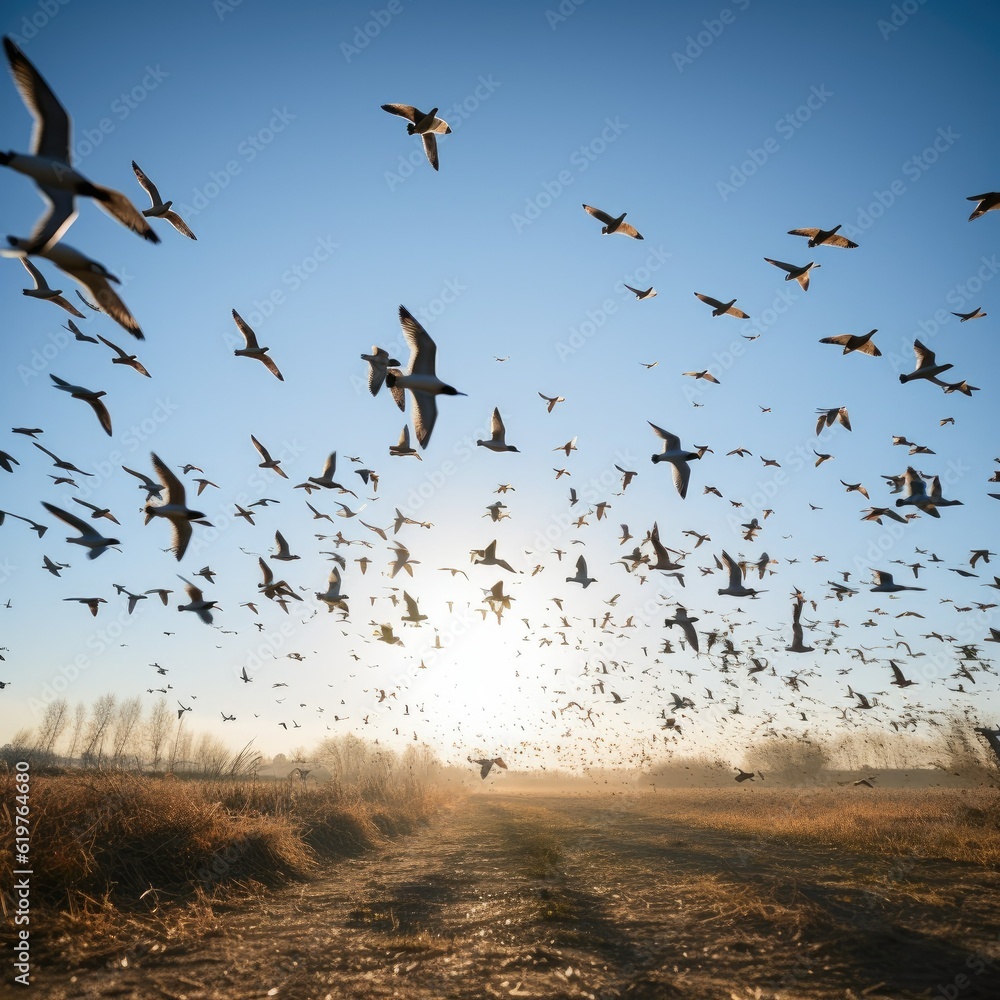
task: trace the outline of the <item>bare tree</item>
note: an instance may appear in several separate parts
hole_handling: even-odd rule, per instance
[[[71,763],[75,756],[80,743],[84,725],[86,718],[86,704],[82,701],[78,701],[74,707],[73,718],[70,740],[66,756],[68,761]]]
[[[184,716],[182,716],[177,723],[175,735],[169,758],[168,769],[171,773],[175,771],[179,763],[191,763],[188,759],[191,745],[191,734],[186,731],[183,726]]]
[[[122,766],[130,741],[132,741],[136,726],[141,716],[142,706],[141,697],[137,695],[122,702],[118,707],[113,740],[113,758],[116,765]]]
[[[90,720],[84,742],[83,759],[86,764],[95,764],[99,766],[103,759],[104,747],[109,727],[114,717],[117,700],[113,692],[99,697],[92,706]]]
[[[59,698],[48,703],[44,712],[36,743],[36,748],[46,753],[51,753],[69,721],[69,715],[68,704],[65,698]]]
[[[150,708],[146,723],[146,742],[148,747],[150,764],[153,770],[157,770],[161,761],[171,726],[175,720],[174,713],[169,707],[163,696]]]
[[[192,755],[192,760],[201,774],[212,777],[219,777],[229,765],[231,754],[226,744],[218,737],[203,733],[197,738]]]

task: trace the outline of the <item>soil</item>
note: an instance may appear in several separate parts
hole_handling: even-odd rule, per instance
[[[120,997],[202,1000],[381,998],[416,1000],[498,997],[730,1000],[784,998],[903,1000],[998,1000],[1000,991],[1000,873],[974,865],[921,858],[848,855],[832,846],[739,836],[678,823],[659,797],[485,794],[458,801],[423,829],[362,857],[342,861],[312,881],[269,894],[263,902],[218,911],[213,930],[195,943],[147,942],[99,968],[65,969],[52,958],[32,969],[31,989],[53,1000]],[[23,988],[4,983],[0,996],[24,996]]]

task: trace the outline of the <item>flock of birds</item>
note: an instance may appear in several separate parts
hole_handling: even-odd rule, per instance
[[[526,615],[520,640],[541,649],[556,642],[588,654],[576,677],[568,680],[556,667],[553,683],[539,688],[553,702],[544,713],[559,721],[568,713],[571,726],[597,727],[607,708],[630,700],[620,692],[644,685],[643,676],[652,675],[652,690],[630,696],[662,698],[661,727],[664,746],[681,740],[685,726],[695,726],[699,710],[712,706],[719,725],[740,714],[749,689],[771,676],[780,701],[794,717],[807,721],[812,709],[808,678],[816,675],[818,658],[846,654],[863,664],[884,658],[891,685],[902,690],[917,683],[905,673],[905,663],[918,656],[899,633],[889,638],[889,657],[867,656],[875,647],[840,648],[837,642],[844,622],[805,618],[807,606],[816,614],[819,605],[795,587],[791,595],[789,644],[771,638],[738,607],[719,616],[718,624],[705,632],[694,625],[717,611],[707,608],[694,615],[678,598],[663,598],[664,626],[634,614],[616,621],[617,593],[603,600],[608,609],[602,618],[592,617],[589,631],[584,619],[563,609],[571,599],[563,588],[551,601],[557,620],[533,621]],[[76,324],[97,312],[107,316],[138,341],[145,339],[142,329],[113,286],[119,281],[107,268],[63,240],[77,215],[77,199],[87,199],[148,242],[160,242],[149,220],[163,219],[188,240],[197,238],[134,160],[131,168],[150,201],[150,208],[140,211],[124,193],[89,181],[70,162],[70,117],[39,72],[10,38],[3,38],[4,49],[16,87],[35,124],[29,153],[0,152],[0,164],[31,179],[48,206],[28,239],[9,237],[5,255],[19,258],[34,284],[23,294],[62,309],[77,341],[103,344],[113,353],[112,364],[130,367],[140,376],[151,377],[139,358],[103,336],[91,337]],[[282,499],[262,498],[246,506],[237,504],[234,515],[252,525],[273,505],[295,496],[290,490],[303,490],[303,502],[315,520],[330,522],[332,534],[315,536],[335,546],[325,553],[333,563],[324,590],[313,591],[316,601],[343,624],[351,623],[348,595],[343,591],[349,563],[341,548],[384,543],[392,557],[383,574],[393,581],[400,572],[415,580],[414,567],[421,563],[397,537],[402,527],[431,528],[396,507],[393,524],[368,523],[345,501],[334,501],[338,520],[312,503],[312,494],[359,499],[354,487],[373,490],[367,502],[378,500],[379,473],[357,457],[349,458],[360,481],[337,482],[337,451],[327,456],[322,471],[287,489]],[[410,353],[406,368],[378,344],[359,357],[368,365],[368,387],[373,398],[385,389],[400,412],[410,411],[397,443],[388,447],[390,457],[419,457],[430,445],[442,397],[466,395],[438,377],[437,344],[408,308],[399,306],[399,324]],[[642,582],[673,579],[675,595],[684,585],[684,573],[721,574],[720,597],[754,600],[767,589],[755,586],[774,575],[776,561],[765,552],[757,559],[735,558],[724,549],[697,569],[684,562],[711,537],[689,528],[681,533],[689,539],[667,547],[655,522],[641,540],[634,539],[627,524],[621,524],[620,546],[640,541],[612,567]],[[195,509],[204,490],[220,488],[200,468],[189,463],[175,468],[152,452],[149,470],[121,467],[145,493],[144,523],[170,527],[170,549],[178,562],[184,560],[198,526],[212,526],[205,511]],[[961,500],[945,498],[940,477],[922,473],[911,465],[902,474],[884,477],[897,498],[892,506],[870,506],[861,518],[881,524],[884,517],[904,524],[920,516],[939,517],[942,508],[961,505]],[[42,509],[74,532],[66,540],[94,560],[122,544],[118,538],[103,533],[105,523],[120,524],[111,509],[72,496],[80,511],[44,499]],[[300,559],[278,528],[273,553],[258,556],[260,582],[241,607],[257,618],[264,602],[273,602],[285,613],[307,607],[301,587],[280,578],[271,563],[289,565]],[[669,464],[676,492],[683,501],[691,488],[692,464],[713,451],[705,445],[684,447],[678,434],[649,422],[658,448],[651,456],[651,465]],[[889,708],[849,684],[839,719],[851,726],[859,714],[883,708],[885,721],[897,730],[913,729],[933,719],[917,705]],[[370,598],[406,609],[396,621],[371,621],[375,629],[364,641],[404,647],[398,628],[419,629],[429,616],[420,611],[418,596],[392,586],[387,597]],[[426,113],[405,104],[385,104],[382,109],[407,121],[407,134],[420,136],[430,166],[439,169],[437,137],[452,132],[434,109]],[[978,643],[960,643],[947,633],[933,632],[924,637],[955,648],[954,691],[962,693],[984,673],[994,673]],[[927,380],[945,392],[970,396],[979,389],[966,381],[948,382],[940,377],[954,366],[938,363],[935,352],[916,340],[914,370],[899,377],[901,384]],[[176,607],[212,626],[219,602],[208,595],[216,574],[207,566],[182,578],[187,600]],[[113,436],[113,421],[102,390],[93,390],[51,373],[53,387],[87,405],[106,435]],[[276,380],[285,381],[278,364],[235,308],[231,316],[245,345],[233,352],[238,357],[259,361]],[[42,428],[14,427],[11,433],[29,439],[56,467],[55,485],[77,486],[73,477],[92,475],[39,443]],[[516,577],[529,571],[532,577],[552,567],[549,561],[522,568],[497,555],[498,539],[471,553],[470,563]],[[479,613],[500,623],[517,598],[504,588],[503,578],[482,590]],[[788,231],[806,239],[810,249],[856,249],[858,245],[839,233],[834,229],[802,228]],[[601,224],[601,234],[644,239],[623,213],[616,216],[585,203],[584,210]],[[489,438],[476,440],[477,447],[496,453],[515,453],[498,407],[492,410]],[[820,342],[878,359],[873,330],[863,335],[844,334],[823,338]],[[839,603],[856,596],[864,586],[847,571],[839,571],[824,596]],[[633,628],[650,632],[638,645],[642,656],[636,659],[600,657],[602,647],[616,649]],[[36,262],[54,267],[83,287],[76,293],[85,312],[50,283]],[[876,569],[869,592],[890,597],[923,587],[898,583],[887,569]],[[130,615],[142,600],[158,599],[167,607],[172,589],[158,586],[138,593],[116,584]],[[750,318],[735,301],[695,292],[714,317]],[[807,291],[816,262],[800,265],[764,258]],[[709,687],[700,668],[671,670],[668,659],[676,643],[696,656],[684,663],[704,665],[717,680]],[[586,589],[599,581],[582,553],[564,583]],[[261,468],[283,481],[289,477],[265,444],[251,434]],[[768,658],[782,653],[813,654],[806,667],[781,674]],[[818,412],[816,434],[836,423],[851,431],[850,417],[845,406]],[[592,504],[574,523],[577,529],[608,518],[609,499]],[[989,192],[971,198],[977,203],[970,221],[1000,207],[1000,192]],[[697,697],[671,690],[666,672],[675,673],[693,688],[696,677],[706,693]],[[511,517],[506,502],[498,499],[486,506],[483,516],[498,524]],[[373,707],[405,699],[405,690],[374,688]],[[963,578],[973,576],[978,561],[988,563],[995,554],[985,547],[972,551],[969,570],[955,569]],[[485,779],[493,767],[507,769],[501,757],[468,757]],[[754,731],[784,736],[774,712],[762,714]],[[25,520],[41,539],[49,526],[27,515],[4,511],[0,516]],[[63,598],[84,605],[96,616],[107,598],[90,596]],[[71,567],[44,554],[41,569],[57,577]],[[955,612],[990,612],[997,603],[972,601],[964,607],[953,603]],[[743,539],[751,543],[764,528],[756,516],[743,526]],[[0,467],[10,475],[21,462],[15,454],[0,450]],[[640,473],[618,466],[621,497]],[[366,534],[348,539],[338,526],[354,518]],[[402,716],[431,718],[424,705],[405,704]],[[567,398],[538,392],[549,414]],[[364,553],[353,561],[362,577],[375,560]],[[707,369],[683,374],[717,384],[719,379]],[[846,490],[870,498],[864,484],[841,481]],[[654,297],[657,290],[627,287],[640,301]],[[576,438],[554,449],[569,457],[576,449]],[[955,314],[964,322],[986,316],[979,310]],[[911,446],[911,455],[930,452],[901,437],[895,443]],[[495,492],[501,496],[517,490],[513,484],[501,483]],[[1000,631],[992,627],[982,641],[1000,642]],[[440,571],[469,578],[465,570],[449,565]],[[735,781],[753,780],[753,773],[738,769]],[[901,562],[917,577],[923,564]],[[249,685],[254,679],[244,667],[238,681]],[[874,616],[887,613],[878,607],[864,626],[877,627]],[[751,453],[739,447],[727,453],[740,459]],[[193,709],[179,700],[178,719]],[[932,563],[942,562],[935,554],[917,550]],[[236,721],[233,712],[220,711],[223,722]],[[571,487],[569,508],[582,501]],[[723,496],[714,486],[704,485],[703,493]],[[1000,591],[1000,576],[984,585]],[[851,666],[840,666],[836,674],[850,676]],[[551,554],[560,562],[567,551],[554,549]],[[832,456],[817,452],[817,467]],[[1000,482],[1000,471],[994,471],[990,482]],[[289,653],[291,659],[305,660],[302,653]],[[172,685],[147,690],[166,693]],[[161,677],[168,669],[153,663]],[[554,468],[557,479],[569,471]],[[411,445],[410,426],[418,447]],[[780,463],[763,458],[764,466]]]

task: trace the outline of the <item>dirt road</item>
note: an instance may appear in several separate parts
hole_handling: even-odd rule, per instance
[[[800,846],[697,829],[673,821],[658,798],[484,795],[469,796],[418,833],[362,858],[342,862],[325,877],[272,895],[262,907],[223,914],[219,930],[191,949],[167,945],[162,954],[134,952],[127,968],[78,970],[35,969],[34,992],[58,1000],[117,997],[240,1000],[271,996],[293,1000],[399,997],[407,1000],[500,997],[732,1000],[736,998],[835,998],[996,1000],[1000,992],[1000,875],[975,866],[917,859],[847,856],[830,848]]]

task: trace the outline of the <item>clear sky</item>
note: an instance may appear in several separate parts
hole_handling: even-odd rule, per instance
[[[998,551],[996,473],[1000,211],[970,223],[967,196],[1000,188],[1000,140],[981,108],[995,86],[997,11],[985,4],[610,3],[587,2],[273,4],[224,0],[147,5],[48,1],[5,4],[2,23],[71,114],[74,163],[87,178],[148,204],[129,167],[134,158],[199,238],[194,243],[155,219],[161,245],[148,245],[82,198],[65,242],[112,269],[147,338],[139,344],[109,318],[89,311],[79,327],[137,353],[153,378],[111,363],[108,348],[68,338],[63,309],[22,296],[28,277],[16,259],[0,265],[5,364],[0,371],[0,448],[21,463],[0,476],[0,508],[50,525],[43,539],[12,517],[1,526],[0,639],[0,734],[37,723],[44,700],[57,692],[72,702],[172,685],[167,698],[193,707],[184,724],[274,754],[349,730],[402,747],[416,738],[451,758],[498,752],[515,766],[617,764],[678,750],[713,749],[736,761],[761,734],[883,733],[909,717],[923,739],[947,711],[990,725],[1000,718],[997,675],[970,660],[974,681],[955,676],[962,642],[980,644],[1000,624],[990,588],[1000,558],[969,568],[973,549]],[[437,426],[421,460],[388,455],[406,421],[385,390],[372,399],[361,354],[377,343],[408,364],[397,317],[403,303],[437,341],[437,374],[468,395],[440,400]],[[181,563],[172,558],[167,525],[142,522],[143,492],[122,465],[151,475],[150,451],[176,469],[192,462],[217,486],[187,501],[208,516]],[[862,522],[864,508],[895,504],[884,479],[914,465],[964,504],[904,524]],[[112,509],[121,546],[90,562],[39,501],[87,514],[73,496]],[[0,169],[2,232],[26,237],[43,207],[29,177]],[[449,123],[436,173],[386,102],[433,108]],[[970,397],[922,381],[900,385],[918,337],[978,390]],[[257,556],[272,553],[278,528],[300,560],[269,563],[304,598],[287,613],[259,595]],[[679,498],[647,420],[710,450],[692,464],[688,498]],[[772,561],[757,601],[718,595],[720,554]],[[662,542],[683,555],[683,580],[618,562],[657,522]],[[7,74],[0,89],[1,149],[27,150],[31,120]],[[405,525],[396,537],[419,564],[390,580],[388,545],[334,503],[391,532],[395,508],[433,528]],[[187,579],[207,564],[218,576],[203,589],[222,606],[212,627],[177,609]],[[343,532],[348,621],[320,604],[336,531]],[[87,405],[55,390],[49,374],[105,392],[115,431],[107,438]],[[281,383],[255,360],[236,357],[235,307],[285,374]],[[43,427],[39,443],[94,475],[55,485],[49,460],[11,427]],[[678,601],[700,619],[701,656],[662,626]],[[359,496],[294,489],[337,451],[337,478]],[[810,248],[788,229],[840,226],[859,249]],[[882,357],[847,355],[819,338],[874,329]],[[606,235],[580,204],[627,216],[645,240]],[[793,587],[805,593],[806,642],[816,653],[789,654]],[[517,455],[476,448],[498,406]],[[174,589],[166,608],[152,595],[130,617],[114,586]],[[872,568],[927,590],[893,597],[869,593]],[[819,265],[806,292],[763,259]],[[515,601],[498,624],[481,597],[499,578]],[[751,318],[713,317],[694,291],[737,302]],[[517,574],[469,561],[494,538]],[[844,406],[852,424],[816,434],[816,409]],[[288,481],[259,468],[251,433],[281,459]],[[47,281],[77,303],[74,280],[39,259]],[[419,599],[422,628],[403,625],[402,589]],[[253,526],[234,518],[236,507],[264,497]],[[829,595],[844,571],[858,594],[839,603]],[[594,585],[567,584],[582,553]],[[892,657],[917,684],[890,688]],[[105,597],[97,619],[68,597]],[[380,624],[392,624],[402,648],[374,641]],[[725,666],[717,653],[727,637],[743,654]],[[494,525],[485,508],[500,499],[510,517]],[[43,556],[71,565],[57,578],[42,569]],[[365,466],[380,474],[376,493],[354,473]],[[880,704],[858,712],[848,685]],[[963,324],[952,313],[980,308],[988,317]],[[765,657],[769,670],[748,676],[748,656]],[[740,526],[756,516],[763,528],[748,542]],[[933,451],[911,457],[894,434]],[[550,414],[538,392],[566,397]],[[624,493],[617,466],[639,473]],[[709,368],[720,385],[682,375]],[[658,293],[638,302],[622,283]],[[671,691],[695,705],[671,710]],[[313,520],[305,500],[336,522]]]

